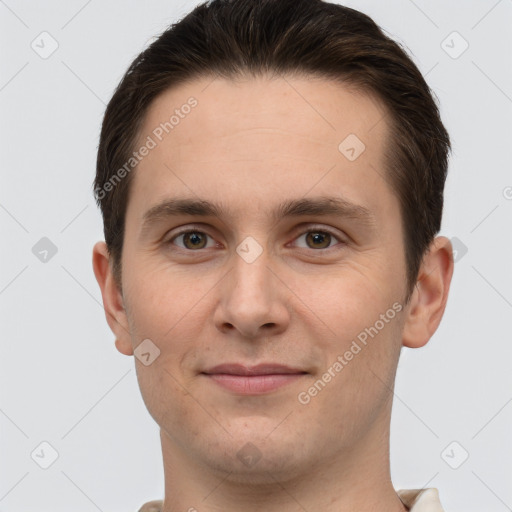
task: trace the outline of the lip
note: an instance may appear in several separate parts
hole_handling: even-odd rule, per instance
[[[236,363],[228,363],[213,367],[201,373],[220,386],[236,393],[246,395],[255,395],[267,393],[274,391],[298,379],[308,373],[303,370],[282,365],[270,363],[261,364],[254,366],[247,366]]]
[[[210,374],[225,374],[243,376],[272,375],[273,374],[293,374],[306,373],[305,371],[297,368],[294,368],[283,365],[271,363],[264,363],[253,366],[248,366],[238,363],[225,363],[211,368],[203,373]]]

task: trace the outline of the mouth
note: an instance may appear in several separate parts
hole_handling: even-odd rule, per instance
[[[201,373],[214,383],[222,387],[238,394],[247,395],[257,395],[271,392],[276,390],[299,379],[309,372],[299,369],[277,364],[262,364],[254,366],[248,366],[235,363],[231,364],[222,364],[209,369]]]

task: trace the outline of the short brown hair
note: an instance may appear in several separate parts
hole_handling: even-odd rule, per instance
[[[401,46],[384,34],[370,17],[353,9],[319,0],[214,0],[199,5],[180,21],[172,25],[133,61],[115,91],[106,109],[100,136],[94,185],[96,200],[102,211],[105,239],[112,262],[115,279],[121,287],[121,264],[125,219],[132,173],[114,183],[115,174],[130,158],[145,116],[152,101],[165,90],[192,80],[213,75],[231,79],[248,74],[254,76],[266,74],[316,76],[340,81],[378,98],[383,104],[387,113],[390,136],[386,151],[386,178],[400,202],[406,260],[407,302],[414,288],[423,256],[441,226],[444,187],[451,141],[442,123],[434,96],[419,70]]]

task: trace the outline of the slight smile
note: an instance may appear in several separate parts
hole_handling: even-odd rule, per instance
[[[231,391],[245,395],[257,395],[271,392],[296,380],[309,373],[300,369],[277,364],[262,364],[250,367],[236,363],[219,365],[201,373],[217,384]]]

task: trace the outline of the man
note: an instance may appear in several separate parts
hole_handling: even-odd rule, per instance
[[[165,499],[146,503],[141,511],[255,512],[336,511],[442,511],[436,489],[394,491],[389,471],[389,432],[394,380],[401,347],[424,347],[439,325],[446,305],[453,268],[452,245],[439,232],[450,142],[429,88],[408,56],[363,13],[317,0],[215,0],[199,7],[164,33],[133,62],[107,107],[100,137],[95,191],[104,219],[105,241],[93,247],[93,269],[102,292],[106,316],[121,354],[135,355],[137,375],[146,408],[160,427],[165,477]]]

